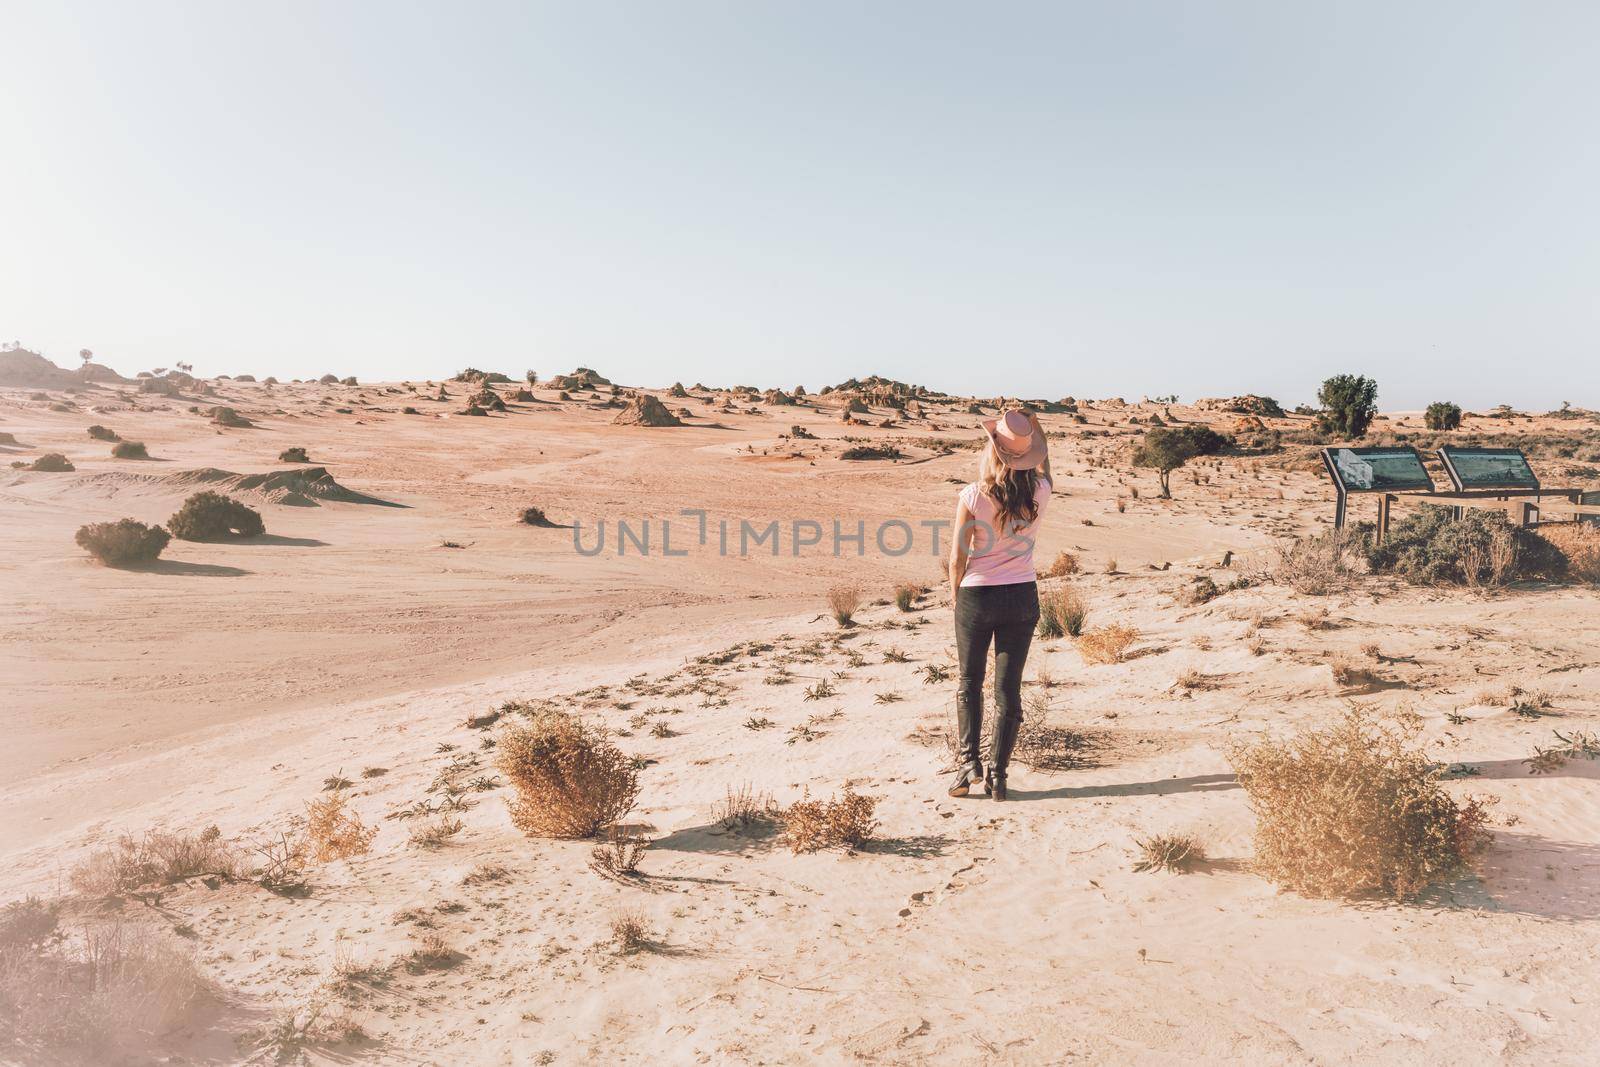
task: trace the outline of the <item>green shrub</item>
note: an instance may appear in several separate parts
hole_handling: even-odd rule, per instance
[[[111,451],[112,457],[120,459],[137,459],[142,460],[150,458],[145,443],[123,440],[115,444]]]
[[[1318,413],[1319,425],[1323,432],[1334,434],[1342,438],[1353,439],[1363,437],[1376,414],[1377,383],[1367,377],[1344,374],[1325,379],[1317,396],[1322,409]]]
[[[1460,519],[1453,518],[1451,508],[1426,504],[1393,525],[1385,541],[1367,544],[1367,558],[1373,570],[1396,573],[1414,584],[1499,584],[1522,577],[1561,577],[1565,572],[1565,559],[1561,552],[1534,531],[1512,524],[1502,511],[1476,508],[1465,508]]]
[[[1424,419],[1427,429],[1437,431],[1446,431],[1459,429],[1462,419],[1462,412],[1459,406],[1452,402],[1432,402],[1425,411]]]
[[[1154,469],[1158,472],[1162,498],[1170,498],[1170,473],[1194,457],[1216,454],[1228,446],[1231,440],[1208,427],[1197,425],[1185,425],[1177,428],[1157,428],[1149,430],[1134,454],[1133,461],[1135,466]]]
[[[106,427],[97,424],[89,426],[87,430],[88,436],[92,439],[110,442],[115,442],[120,440],[119,435],[115,432]]]
[[[170,540],[168,532],[160,526],[150,526],[130,518],[125,518],[116,522],[85,525],[78,530],[75,536],[76,543],[101,562],[114,566],[152,562],[157,559]]]
[[[168,522],[171,534],[183,540],[196,541],[222,540],[231,536],[250,537],[264,533],[264,524],[259,514],[253,509],[225,495],[210,491],[204,491],[190,496]]]

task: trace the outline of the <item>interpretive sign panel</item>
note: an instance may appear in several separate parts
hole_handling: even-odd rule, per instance
[[[1439,456],[1456,490],[1487,489],[1539,489],[1539,483],[1522,451],[1514,448],[1486,448],[1445,446],[1439,449]]]
[[[1410,447],[1341,447],[1323,449],[1323,456],[1329,473],[1341,490],[1347,493],[1416,491],[1433,491],[1434,486],[1417,451]]]

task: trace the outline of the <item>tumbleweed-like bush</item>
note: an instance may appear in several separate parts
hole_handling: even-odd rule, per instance
[[[87,434],[92,439],[110,442],[115,442],[121,439],[119,435],[114,431],[102,425],[96,424],[87,428]]]
[[[1084,632],[1077,640],[1078,650],[1085,661],[1092,664],[1111,664],[1121,662],[1125,657],[1128,650],[1139,635],[1139,631],[1131,627],[1113,624]]]
[[[1428,886],[1454,877],[1464,871],[1469,857],[1487,842],[1485,803],[1473,798],[1459,804],[1439,783],[1443,769],[1427,757],[1418,742],[1422,720],[1411,712],[1382,713],[1358,704],[1331,725],[1306,728],[1286,738],[1233,742],[1226,752],[1256,818],[1255,867],[1277,884],[1309,896],[1340,896],[1379,891],[1400,899],[1413,897]]]
[[[151,562],[158,558],[170,540],[168,532],[160,526],[150,526],[130,518],[125,518],[115,522],[89,524],[80,528],[75,535],[75,542],[98,560],[112,566],[119,566]]]
[[[182,540],[197,541],[223,540],[232,536],[243,537],[257,536],[264,533],[264,524],[259,514],[252,508],[228,496],[209,490],[191,495],[170,519],[167,525],[172,535]]]
[[[586,838],[621,818],[633,806],[640,789],[632,760],[608,740],[603,730],[563,711],[539,708],[529,712],[528,723],[505,727],[496,742],[496,764],[514,786],[516,796],[507,800],[514,826],[531,836],[559,838]]]
[[[306,448],[299,446],[293,446],[282,451],[278,457],[280,462],[301,463],[309,463],[310,459]]]
[[[784,839],[794,853],[810,852],[830,847],[856,848],[869,839],[878,825],[873,816],[877,798],[860,795],[847,786],[840,794],[827,800],[814,800],[808,797],[796,802],[783,812]]]
[[[145,444],[141,442],[122,440],[114,444],[111,450],[111,457],[121,459],[137,459],[142,460],[150,458]]]
[[[40,455],[27,469],[42,472],[71,472],[75,470],[75,466],[62,454],[53,452]]]
[[[1062,585],[1042,591],[1039,597],[1040,607],[1040,616],[1038,624],[1038,636],[1047,639],[1068,635],[1076,638],[1081,637],[1088,610],[1087,602],[1079,591],[1069,586]]]
[[[853,616],[860,606],[862,598],[860,590],[852,585],[840,585],[829,588],[828,595],[829,613],[840,626],[853,626]]]

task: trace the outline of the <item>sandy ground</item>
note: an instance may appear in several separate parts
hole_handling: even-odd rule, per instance
[[[939,574],[925,538],[910,554],[717,554],[716,522],[944,520],[976,454],[940,451],[936,439],[972,440],[977,419],[956,405],[892,427],[843,425],[836,410],[667,400],[701,414],[683,428],[616,427],[586,393],[480,419],[453,415],[461,403],[422,400],[398,388],[220,383],[220,401],[85,394],[65,413],[20,391],[0,392],[0,427],[21,441],[12,458],[64,451],[76,473],[0,473],[0,669],[8,743],[0,757],[8,818],[0,828],[0,898],[57,890],[83,852],[128,830],[219,828],[248,842],[280,830],[337,773],[355,780],[353,807],[380,830],[369,855],[316,869],[309,898],[285,900],[249,884],[174,887],[149,912],[184,930],[216,992],[215,1010],[164,1043],[192,1062],[236,1062],[232,1036],[315,1002],[341,962],[391,963],[435,933],[460,955],[451,967],[341,991],[370,1042],[309,1051],[312,1062],[475,1063],[1154,1063],[1593,1062],[1600,911],[1600,764],[1579,761],[1537,777],[1521,762],[1556,729],[1595,729],[1600,712],[1600,596],[1588,589],[1530,588],[1489,595],[1407,589],[1375,578],[1336,598],[1307,598],[1267,583],[1188,607],[1178,594],[1198,575],[1225,580],[1260,567],[1274,536],[1327,523],[1330,494],[1316,473],[1245,458],[1174,475],[1175,501],[1156,501],[1154,476],[1099,460],[1152,406],[1086,406],[1087,423],[1048,414],[1058,479],[1039,554],[1078,553],[1093,625],[1120,622],[1141,632],[1129,662],[1089,667],[1069,641],[1035,644],[1026,694],[1038,713],[1091,738],[1080,768],[1013,773],[1011,804],[942,795],[954,682],[926,682],[924,667],[954,664],[948,596],[938,587],[905,614],[886,601],[895,582]],[[1475,874],[1413,906],[1312,900],[1281,892],[1249,870],[1252,818],[1219,750],[1229,736],[1329,719],[1352,698],[1418,710],[1439,761],[1464,766],[1451,791],[1498,796],[1499,826]],[[413,847],[397,811],[427,799],[440,771],[492,775],[492,752],[465,719],[506,701],[548,699],[603,721],[644,764],[637,822],[653,839],[635,883],[604,879],[588,866],[592,843],[528,840],[511,827],[500,785],[469,794],[463,831],[437,850]],[[286,469],[277,452],[299,444],[343,486],[395,504],[260,505],[269,536],[218,546],[174,542],[157,568],[125,572],[91,564],[70,540],[81,523],[128,516],[160,522],[193,490],[182,473],[208,467],[246,474]],[[725,830],[713,811],[727,791],[747,784],[783,803],[852,786],[879,799],[877,839],[859,852],[792,855],[771,832]],[[530,503],[559,523],[671,519],[687,556],[579,555],[570,529],[520,525]],[[1198,833],[1212,861],[1194,875],[1133,873],[1136,838],[1171,829]],[[872,601],[848,630],[821,614],[829,585],[860,582]],[[94,421],[148,444],[153,462],[115,461],[83,432]],[[620,956],[608,942],[611,918],[629,907],[648,918],[648,949]],[[1356,693],[1336,686],[1327,663],[1338,653],[1373,661],[1380,680]],[[843,438],[899,443],[906,460],[842,461]],[[1500,698],[1513,683],[1550,697],[1540,718],[1513,715]],[[221,430],[188,408],[229,402],[258,425]],[[704,508],[713,526],[703,547],[682,508]],[[467,878],[486,864],[507,870],[496,882]],[[1176,685],[1187,669],[1205,675],[1204,689]],[[797,424],[820,440],[782,439]]]

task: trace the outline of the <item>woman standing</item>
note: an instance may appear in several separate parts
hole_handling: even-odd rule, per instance
[[[1020,690],[1024,665],[1040,612],[1033,558],[1034,539],[1051,490],[1047,440],[1035,416],[1011,409],[1000,418],[982,423],[988,439],[981,456],[979,480],[964,487],[959,494],[949,568],[961,678],[957,707],[961,766],[948,791],[951,796],[967,796],[973,782],[983,779],[992,800],[1006,800],[1006,771],[1021,719]],[[987,774],[980,755],[984,677],[991,640],[995,650],[994,694],[996,707]]]

